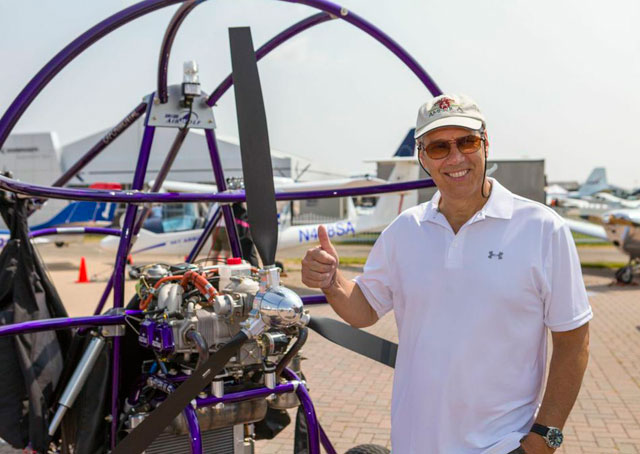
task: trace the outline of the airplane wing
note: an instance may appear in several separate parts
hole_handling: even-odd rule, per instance
[[[609,241],[605,229],[601,225],[597,225],[589,222],[581,221],[573,219],[565,218],[565,222],[566,221],[571,231],[582,234]]]
[[[366,176],[365,177],[336,179],[328,180],[322,180],[303,182],[298,182],[286,184],[276,184],[276,189],[280,192],[297,192],[306,191],[325,190],[337,188],[365,187],[389,183],[385,180],[376,177]]]
[[[275,184],[276,189],[280,192],[295,192],[321,190],[340,188],[363,187],[385,184],[387,181],[379,178],[368,176],[365,177],[310,181],[306,182],[294,182],[283,179],[276,179]],[[215,185],[192,183],[188,183],[166,180],[162,186],[162,190],[170,192],[214,193],[218,192]]]

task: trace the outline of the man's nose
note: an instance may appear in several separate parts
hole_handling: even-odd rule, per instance
[[[449,144],[451,148],[449,154],[446,159],[447,163],[450,164],[456,164],[461,162],[464,161],[464,157],[462,152],[458,149],[457,144],[453,142]]]

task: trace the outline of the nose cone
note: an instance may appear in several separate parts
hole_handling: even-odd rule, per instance
[[[119,244],[119,237],[109,236],[107,236],[101,240],[99,244],[100,248],[106,251],[115,252],[116,252]]]
[[[300,323],[303,312],[303,304],[301,299],[296,293],[285,287],[275,287],[268,290],[264,293],[257,295],[260,302],[260,313],[264,322],[273,327],[281,327],[279,328],[289,327]]]

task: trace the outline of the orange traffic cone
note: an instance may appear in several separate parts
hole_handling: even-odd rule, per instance
[[[81,257],[81,261],[80,266],[78,279],[75,283],[89,283],[90,281],[88,277],[86,265],[85,257]]]

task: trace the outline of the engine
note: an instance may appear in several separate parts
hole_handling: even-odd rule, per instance
[[[226,264],[204,267],[188,264],[173,265],[156,264],[142,268],[136,289],[144,317],[139,320],[138,344],[154,353],[155,360],[144,362],[140,386],[127,401],[125,428],[132,429],[202,363],[242,330],[252,334],[209,387],[198,396],[200,402],[222,397],[226,394],[264,387],[275,388],[278,373],[287,365],[299,370],[299,351],[306,338],[305,315],[299,296],[280,285],[278,268],[259,270],[238,259],[229,259]],[[201,431],[235,427],[264,419],[268,407],[283,409],[296,407],[299,403],[294,393],[268,396],[268,398],[212,405],[199,405],[197,414]],[[179,416],[165,432],[179,435],[189,433],[185,417]]]

